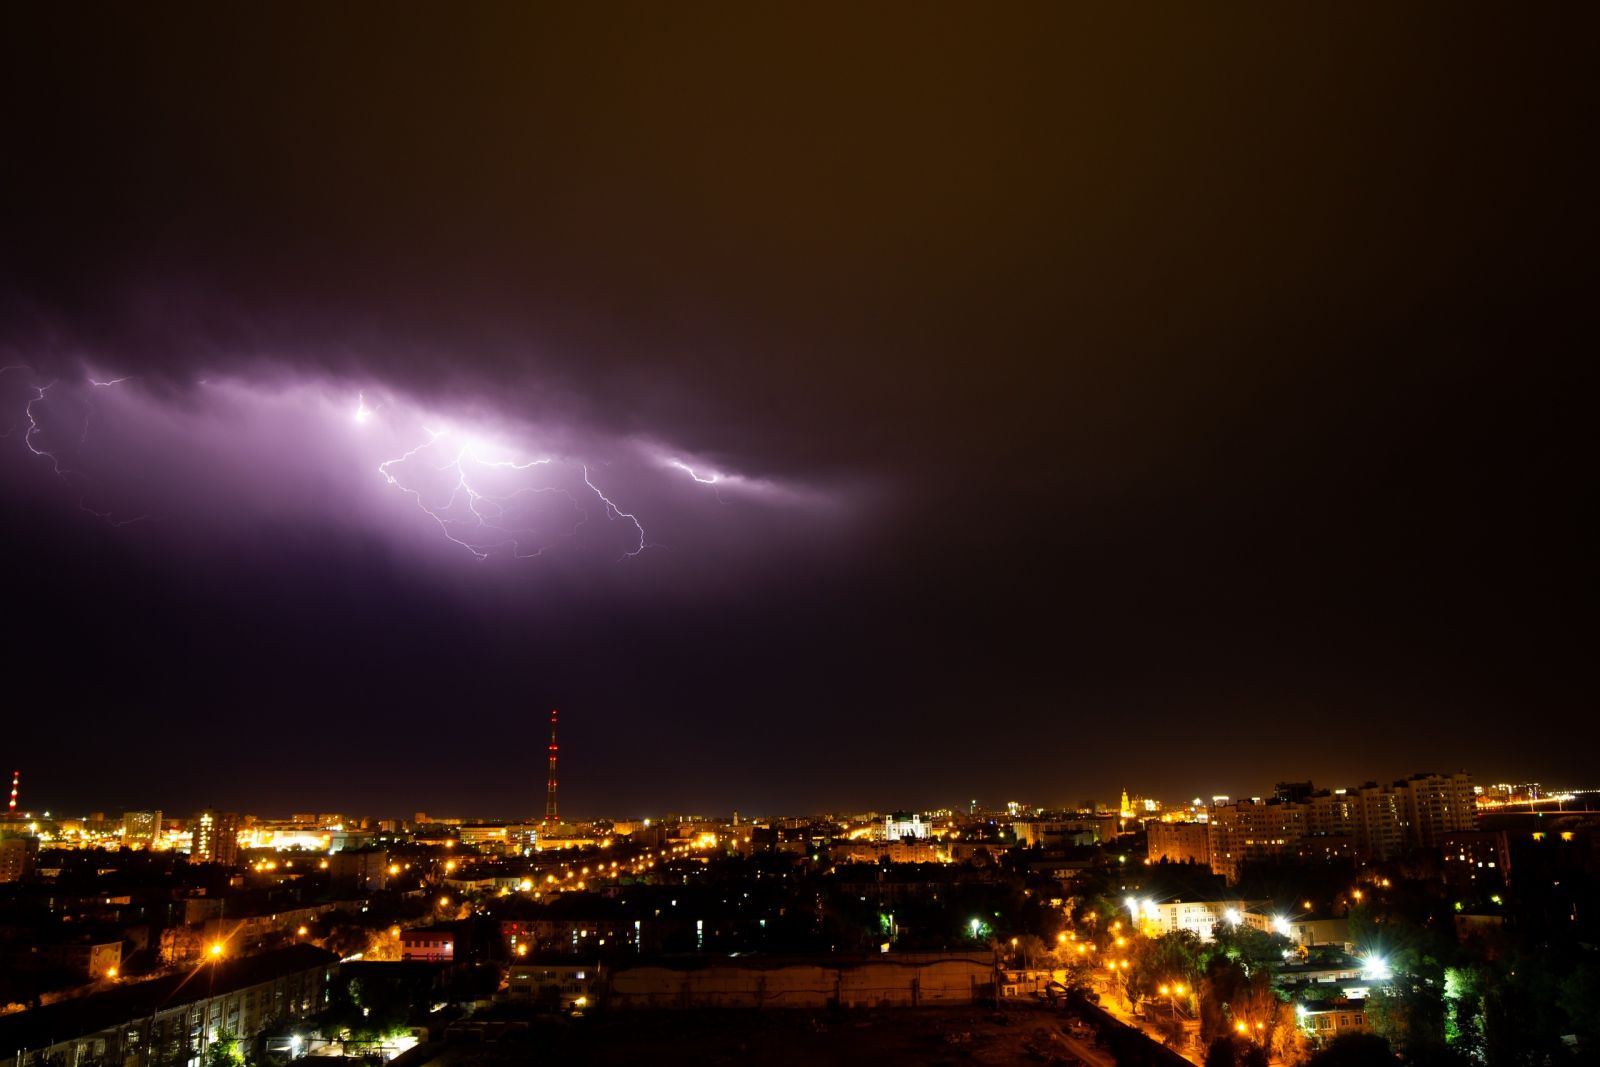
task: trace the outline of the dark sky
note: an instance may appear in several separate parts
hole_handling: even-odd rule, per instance
[[[1262,792],[1286,777],[1340,785],[1432,768],[1594,786],[1593,771],[1595,151],[1592,31],[1568,10],[1474,6],[1114,14],[1093,5],[325,5],[21,5],[0,14],[0,366],[0,514],[9,688],[0,758],[21,767],[29,806],[522,815],[542,811],[545,710],[563,709],[563,800],[572,815],[1074,802],[1127,788],[1169,798]],[[473,558],[416,504],[450,488],[415,459],[390,486],[373,464],[428,441],[443,420],[453,440],[494,439],[493,461],[558,457],[539,491],[542,556]]]

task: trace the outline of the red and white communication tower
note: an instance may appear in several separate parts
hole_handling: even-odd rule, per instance
[[[544,821],[552,824],[558,821],[557,791],[558,787],[557,770],[558,749],[557,740],[557,709],[552,709],[550,716],[550,738],[548,750],[548,765],[547,796]]]
[[[15,814],[17,807],[19,791],[20,770],[14,770],[8,809],[9,813]]]

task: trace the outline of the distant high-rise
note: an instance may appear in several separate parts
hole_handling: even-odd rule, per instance
[[[19,789],[20,770],[14,770],[13,776],[13,780],[10,793],[8,812],[14,815],[17,809]]]
[[[162,830],[162,813],[158,811],[131,811],[123,813],[123,847],[150,847],[160,838]]]
[[[550,716],[550,739],[548,750],[547,796],[544,821],[551,824],[558,822],[558,808],[557,795],[558,789],[557,766],[558,751],[557,738],[557,709],[552,709]]]
[[[196,815],[192,821],[190,863],[215,863],[232,866],[237,860],[239,820],[237,814],[220,812],[208,809]]]
[[[1273,800],[1212,804],[1207,842],[1213,870],[1234,882],[1244,862],[1293,856],[1331,858],[1351,855],[1363,863],[1390,859],[1413,849],[1431,848],[1475,828],[1475,793],[1469,776],[1464,772],[1448,775],[1418,774],[1386,786],[1371,781],[1357,788],[1315,792],[1310,782],[1280,783]]]

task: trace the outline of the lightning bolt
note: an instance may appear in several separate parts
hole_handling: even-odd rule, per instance
[[[25,405],[24,412],[28,425],[23,437],[24,444],[32,454],[49,460],[54,474],[69,488],[77,489],[70,476],[76,473],[71,468],[63,466],[60,456],[53,448],[41,446],[34,441],[43,431],[34,406],[44,403],[50,390],[59,384],[59,379],[54,379],[42,386],[32,385],[33,396]],[[79,491],[77,503],[80,510],[118,528],[150,519],[149,515],[144,513],[119,520],[112,511],[102,511],[92,507],[87,502],[89,490],[86,486]],[[84,444],[95,407],[88,403],[78,445]],[[87,378],[88,383],[95,387],[110,387],[129,380],[131,375],[103,381]],[[0,369],[0,373],[17,369],[33,370],[25,365],[12,365]]]
[[[34,405],[43,402],[49,389],[58,384],[58,380],[53,380],[44,386],[32,386],[35,395],[25,406],[25,414],[29,424],[23,439],[25,446],[36,456],[47,458],[51,461],[54,473],[63,478],[67,472],[63,470],[59,459],[54,452],[36,447],[32,441],[40,429],[34,410]]]
[[[421,427],[428,438],[401,455],[381,462],[377,468],[384,481],[404,493],[436,524],[445,538],[465,549],[479,562],[488,560],[498,549],[507,549],[513,558],[524,559],[539,556],[558,542],[574,537],[589,515],[570,491],[560,485],[522,486],[509,493],[498,494],[485,491],[475,482],[476,472],[496,470],[522,472],[556,463],[549,457],[524,460],[491,460],[475,454],[471,441],[458,445],[443,463],[431,462],[429,454],[449,435],[449,431]],[[579,517],[568,532],[554,536],[526,526],[508,525],[508,511],[519,498],[538,494],[560,494],[570,501]],[[420,463],[432,470],[453,476],[446,499],[441,503],[432,503],[422,488],[404,482],[398,469],[411,462]],[[618,509],[590,481],[585,468],[585,481],[610,511],[633,522],[640,535],[640,548],[624,555],[634,555],[645,546],[643,530],[635,517]],[[363,399],[357,411],[367,410]]]
[[[129,375],[102,381],[91,378],[87,379],[90,385],[97,388],[108,388],[129,381],[133,376]],[[82,446],[85,442],[95,409],[92,403],[87,405],[83,425],[79,439],[79,445]]]
[[[702,484],[715,485],[721,481],[721,476],[715,473],[705,476],[699,475],[693,468],[679,460],[670,460],[670,465],[688,474],[693,480]]]
[[[622,510],[605,495],[592,481],[588,467],[585,463],[582,467],[584,482],[605,505],[608,520],[625,519],[632,523],[638,534],[638,544],[633,550],[625,552],[620,559],[636,557],[648,546],[645,530],[635,515]]]
[[[726,505],[727,501],[722,498],[719,484],[723,480],[721,475],[714,472],[706,476],[701,476],[694,468],[679,460],[673,459],[668,461],[669,465],[688,474],[693,481],[713,487],[713,493],[719,503]]]

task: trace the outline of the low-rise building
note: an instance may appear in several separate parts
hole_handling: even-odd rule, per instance
[[[1341,1034],[1370,1031],[1364,1000],[1355,1000],[1345,997],[1334,997],[1325,999],[1307,999],[1295,1004],[1297,1025],[1315,1045],[1320,1047]]]
[[[1462,888],[1467,888],[1485,879],[1503,884],[1509,883],[1511,862],[1508,836],[1504,830],[1461,830],[1441,835],[1438,842],[1444,866],[1445,881]]]
[[[448,929],[427,928],[402,931],[401,939],[401,960],[418,960],[430,962],[450,962],[454,960],[457,936],[455,931]]]
[[[0,1043],[14,1067],[44,1067],[57,1064],[112,1065],[119,1067],[186,1067],[205,1062],[207,1050],[225,1031],[249,1042],[269,1026],[309,1023],[326,1004],[325,990],[338,964],[336,955],[308,945],[297,945],[276,952],[207,964],[200,974],[187,971],[0,1017]]]
[[[1267,901],[1188,901],[1178,900],[1162,902],[1136,900],[1138,921],[1146,935],[1153,937],[1182,930],[1190,931],[1204,941],[1214,940],[1214,928],[1223,923],[1248,925],[1263,928],[1270,925],[1261,909],[1267,905]]]
[[[598,962],[573,961],[569,957],[543,960],[517,959],[508,970],[508,992],[513,998],[538,1000],[547,999],[564,1011],[584,1008],[596,1003],[598,991],[603,988],[604,974]]]

